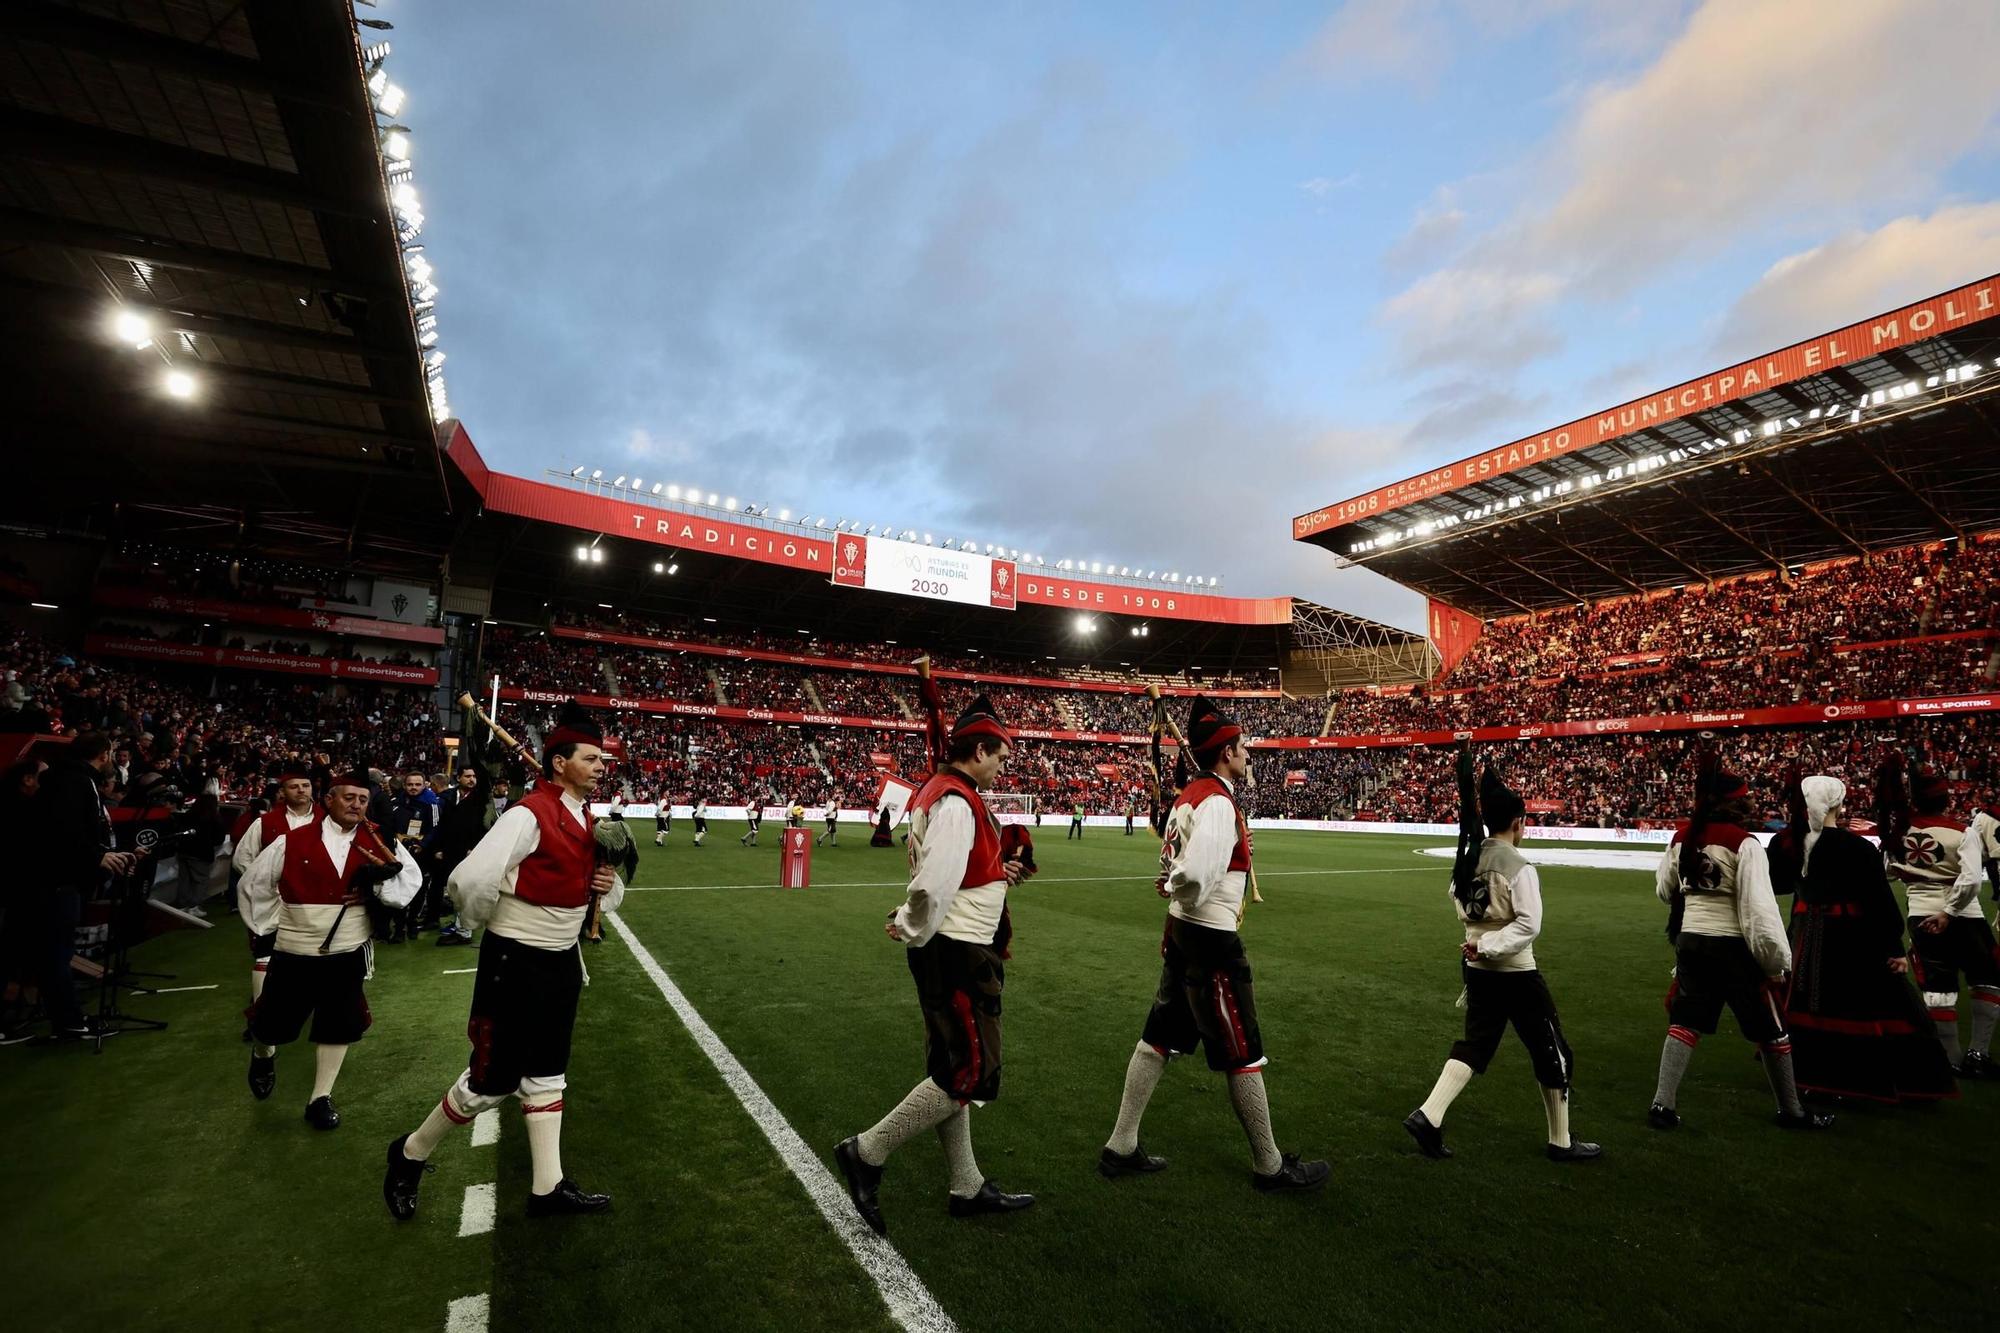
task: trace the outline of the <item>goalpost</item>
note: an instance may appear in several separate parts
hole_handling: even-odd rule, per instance
[[[1000,824],[1033,824],[1037,799],[1032,794],[1019,792],[996,792],[990,791],[982,794],[982,798],[989,812]]]

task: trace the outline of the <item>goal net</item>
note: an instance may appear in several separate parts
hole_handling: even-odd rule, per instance
[[[1035,798],[1032,794],[1016,792],[986,792],[981,795],[988,810],[1000,824],[1032,824],[1035,811]]]

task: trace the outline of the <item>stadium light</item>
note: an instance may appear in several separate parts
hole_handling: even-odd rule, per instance
[[[580,478],[586,469],[580,465],[571,471],[570,476],[574,479]]]
[[[709,493],[706,503],[711,507],[715,507],[718,503],[718,497],[716,493]]]
[[[791,511],[787,508],[780,508],[778,517],[780,521],[788,522],[791,518]]]
[[[666,572],[669,576],[677,574],[678,570],[678,566],[677,562],[669,562]]]
[[[409,135],[401,130],[392,130],[383,138],[382,145],[385,156],[394,161],[405,162],[411,158]]]
[[[664,573],[665,569],[664,563],[655,561],[652,567],[654,573]]]
[[[662,492],[664,483],[655,482],[651,489],[651,494],[658,497]]]
[[[614,488],[623,487],[626,481],[625,474],[619,474],[615,479],[612,484]]]
[[[1089,567],[1091,574],[1098,574],[1102,572],[1102,566],[1100,562],[1092,561]]]
[[[396,85],[387,82],[378,90],[376,102],[378,111],[385,115],[393,117],[398,115],[406,100],[406,95],[403,89]],[[382,74],[378,69],[378,77]]]
[[[590,559],[591,563],[600,564],[604,562],[604,553],[601,548],[594,546],[590,548]]]
[[[154,336],[153,320],[149,314],[129,307],[115,307],[108,322],[112,336],[119,342],[128,344],[137,349],[142,349],[151,343]]]
[[[588,546],[580,545],[575,548],[575,559],[581,562],[588,561],[590,554]]]
[[[816,528],[821,529],[825,529],[827,525],[827,521],[823,516],[816,521]]]
[[[1079,614],[1075,620],[1076,629],[1081,633],[1092,633],[1095,629],[1095,623],[1093,619],[1086,615]]]
[[[165,391],[171,397],[182,400],[190,400],[196,395],[197,385],[194,377],[185,371],[169,369],[163,377],[162,384]]]
[[[730,496],[724,502],[723,507],[734,512],[738,507],[738,503],[736,497]],[[712,495],[709,502],[712,504],[716,503]]]
[[[591,473],[591,481],[601,480],[603,474],[601,469],[593,469]]]

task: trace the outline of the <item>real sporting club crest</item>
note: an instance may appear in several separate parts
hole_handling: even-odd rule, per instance
[[[849,534],[837,538],[834,543],[834,564],[832,580],[835,584],[854,587],[865,587],[868,550],[868,542],[866,537]]]
[[[991,565],[992,573],[989,591],[989,604],[995,608],[1011,609],[1016,605],[1015,584],[1016,569],[1011,561],[994,560]]]

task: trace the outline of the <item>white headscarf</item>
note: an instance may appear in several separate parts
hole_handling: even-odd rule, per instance
[[[1847,790],[1843,781],[1829,775],[1813,775],[1802,780],[1801,789],[1807,809],[1809,828],[1804,847],[1804,860],[1808,863],[1813,849],[1833,812],[1844,804]]]

